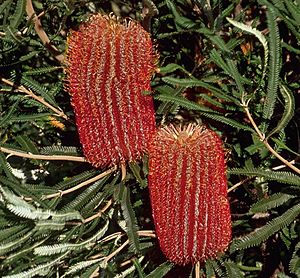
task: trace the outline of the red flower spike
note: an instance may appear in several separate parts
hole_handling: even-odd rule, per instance
[[[156,231],[161,248],[168,259],[180,265],[191,263],[202,262],[209,258],[216,258],[218,254],[225,251],[231,239],[231,219],[229,203],[227,197],[227,185],[225,171],[224,153],[221,140],[216,133],[206,128],[196,125],[190,124],[185,127],[176,127],[172,126],[159,129],[149,145],[149,186],[153,215]]]
[[[67,84],[75,114],[80,139],[86,159],[96,167],[109,166],[122,162],[138,160],[147,149],[149,140],[155,130],[155,119],[153,101],[151,96],[142,95],[144,90],[151,91],[150,82],[157,58],[149,34],[137,23],[133,21],[128,21],[123,24],[119,23],[115,17],[103,16],[98,14],[91,17],[88,22],[82,24],[77,31],[72,31],[68,39],[68,47],[66,59],[67,69]]]

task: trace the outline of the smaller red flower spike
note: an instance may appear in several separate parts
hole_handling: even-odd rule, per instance
[[[231,219],[229,203],[227,197],[227,185],[225,171],[224,153],[221,140],[214,131],[201,126],[190,124],[184,127],[178,127],[170,126],[159,129],[150,144],[149,149],[149,186],[153,215],[156,231],[161,248],[167,258],[177,264],[182,265],[204,261],[209,258],[216,258],[218,254],[225,251],[231,239]]]
[[[155,117],[152,97],[148,95],[143,95],[143,91],[151,91],[150,82],[157,58],[149,34],[136,22],[128,20],[122,25],[114,16],[103,16],[98,14],[91,17],[88,22],[82,24],[77,31],[72,31],[68,38],[68,47],[66,59],[67,69],[67,84],[75,114],[80,139],[86,159],[96,167],[108,166],[122,162],[138,160],[147,149],[149,140],[155,130]]]

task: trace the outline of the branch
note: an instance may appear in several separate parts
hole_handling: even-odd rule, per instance
[[[45,47],[49,50],[51,54],[53,54],[55,59],[61,63],[63,63],[64,59],[64,54],[63,56],[60,52],[51,42],[43,28],[41,22],[39,18],[36,14],[33,7],[32,2],[31,0],[27,0],[26,3],[26,12],[29,18],[33,20],[35,30],[42,42]]]
[[[235,190],[235,189],[254,178],[255,177],[249,177],[241,181],[230,187],[227,191],[227,193],[228,193]],[[286,167],[288,166],[284,164],[283,165],[279,165],[279,166],[272,167],[272,170],[276,171]],[[295,160],[293,160],[288,163],[294,164],[295,162]]]
[[[51,110],[56,113],[56,115],[65,119],[68,120],[67,114],[66,116],[63,111],[56,108],[44,100],[45,99],[41,97],[36,95],[30,90],[26,88],[22,85],[17,85],[11,81],[4,78],[0,77],[0,81],[4,82],[3,83],[8,85],[16,89],[20,92],[24,93],[29,96],[36,100],[47,107]]]
[[[251,180],[252,178],[253,180],[253,177],[249,177],[237,183],[228,189],[227,192],[228,193],[234,190],[240,186],[241,185]]]
[[[139,236],[143,237],[147,237],[156,238],[155,231],[153,230],[142,230],[137,232]],[[99,243],[101,243],[109,241],[119,237],[119,238],[127,234],[120,232],[116,232],[116,233],[109,235],[100,241]],[[107,262],[124,248],[129,242],[129,240],[126,240],[121,246],[112,253],[106,257],[105,256],[105,261]],[[103,256],[103,253],[99,253],[99,254],[94,255],[89,259],[95,259],[99,258]]]
[[[121,165],[121,181],[124,181],[126,177],[126,164],[123,162],[122,161],[120,167]]]
[[[201,270],[200,266],[200,262],[198,261],[195,266],[195,278],[200,278],[200,270]]]
[[[129,241],[130,240],[126,240],[124,243],[113,252],[110,255],[106,256],[104,262],[107,263],[108,263],[108,261],[118,254],[118,253],[128,245]]]
[[[16,156],[20,157],[33,159],[40,160],[56,160],[61,161],[59,160],[66,161],[85,162],[87,162],[85,158],[85,157],[70,156],[58,155],[39,155],[25,152],[17,151],[3,147],[0,147],[0,152],[7,153],[10,155],[8,156]]]
[[[50,199],[56,197],[62,197],[62,196],[75,191],[79,189],[100,179],[111,173],[117,169],[117,166],[114,166],[108,170],[96,176],[81,183],[76,186],[63,191],[59,191],[59,192],[47,195],[44,196],[43,199]]]
[[[84,224],[89,222],[96,218],[101,216],[112,204],[113,203],[111,198],[104,207],[97,213],[88,218],[84,219],[83,224],[84,222]]]
[[[290,162],[285,159],[272,148],[267,141],[264,134],[260,131],[253,118],[246,103],[245,104],[244,102],[243,107],[250,122],[258,135],[260,139],[269,151],[277,158],[281,161],[288,167],[300,175],[300,169],[299,169],[296,167]]]

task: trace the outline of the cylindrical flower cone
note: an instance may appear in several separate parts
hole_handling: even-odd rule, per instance
[[[185,127],[178,127],[170,126],[159,129],[150,144],[149,149],[149,188],[156,231],[161,249],[168,259],[180,265],[191,263],[202,262],[209,258],[215,258],[227,248],[231,239],[231,221],[230,208],[227,196],[227,184],[225,172],[225,162],[222,142],[215,132],[201,126],[190,124]]]
[[[143,94],[143,91],[151,91],[150,82],[152,74],[155,69],[156,56],[149,34],[143,29],[141,25],[133,21],[128,21],[123,24],[119,23],[115,17],[103,16],[98,14],[91,17],[88,22],[82,24],[77,31],[72,31],[68,38],[68,48],[66,57],[67,71],[67,87],[70,94],[76,118],[76,123],[84,153],[88,161],[97,167],[114,165],[121,162],[138,160],[147,149],[149,140],[155,130],[155,119],[153,101],[151,96]]]

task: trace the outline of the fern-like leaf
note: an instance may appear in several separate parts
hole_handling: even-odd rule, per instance
[[[39,209],[32,206],[28,207],[20,206],[11,204],[7,204],[7,209],[8,209],[12,212],[20,217],[21,217],[34,220],[39,220],[37,219],[46,220],[52,218],[58,221],[60,221],[64,222],[70,220],[83,220],[82,216],[77,211],[75,212],[57,213],[53,211]]]
[[[258,202],[251,206],[249,213],[256,213],[265,212],[271,209],[276,208],[280,206],[285,203],[291,199],[295,197],[295,196],[283,193],[276,193],[272,195],[269,198],[260,200]]]
[[[30,231],[26,233],[26,234],[19,238],[13,241],[8,242],[0,245],[0,255],[7,254],[5,253],[11,252],[11,251],[16,249],[23,245],[27,240],[31,238],[34,233],[34,231]]]
[[[58,190],[63,190],[67,188],[70,188],[77,185],[82,182],[87,180],[93,177],[97,173],[96,169],[91,170],[87,171],[86,171],[79,174],[70,178],[68,177],[63,181],[55,185],[55,188]]]
[[[146,187],[147,185],[147,181],[146,179],[142,179],[141,174],[141,167],[135,162],[131,162],[130,161],[129,166],[134,176],[139,183],[141,187]]]
[[[278,132],[282,131],[288,124],[293,117],[294,116],[295,104],[295,100],[293,94],[286,86],[282,85],[280,85],[280,91],[284,99],[284,112],[281,119],[275,128],[269,133],[267,137],[269,137]]]
[[[239,175],[256,176],[263,177],[267,180],[272,180],[287,184],[298,185],[300,185],[300,180],[298,176],[293,174],[289,172],[277,171],[265,170],[257,168],[248,167],[246,168],[232,168],[227,170],[227,174]]]
[[[105,257],[102,257],[102,258],[91,260],[80,262],[76,264],[75,265],[70,267],[68,271],[62,276],[62,278],[70,275],[75,273],[79,271],[87,268],[91,266],[92,265],[97,264],[97,267],[103,268],[103,269],[107,267],[107,263],[105,261]]]
[[[204,112],[200,115],[202,115],[213,120],[217,121],[235,128],[252,132],[254,131],[249,127],[240,123],[240,122],[231,119],[231,118],[214,113],[208,113]]]
[[[263,116],[265,120],[269,120],[272,116],[274,111],[277,95],[279,80],[279,75],[281,66],[280,45],[280,40],[278,27],[274,10],[270,6],[267,12],[267,21],[270,33],[269,37],[270,53],[270,57],[269,74],[266,98],[264,103],[263,112]],[[265,122],[262,126],[262,132],[266,132],[267,128],[267,124]]]
[[[28,76],[23,76],[21,80],[21,82],[24,86],[29,88],[35,92],[41,95],[46,101],[55,106],[57,106],[57,105],[53,97],[54,96],[51,96],[48,89],[44,86],[43,86],[38,82],[32,78]]]
[[[299,241],[296,245],[289,264],[289,268],[290,272],[296,275],[298,276],[296,277],[300,277],[300,243]]]
[[[171,63],[163,67],[161,67],[159,68],[159,72],[163,74],[170,73],[175,72],[173,71],[179,70],[183,72],[189,76],[191,76],[191,73],[189,72],[183,67],[179,65],[174,63]]]
[[[39,265],[28,270],[17,274],[3,276],[2,278],[30,278],[38,275],[41,276],[46,276],[49,272],[53,266],[59,264],[62,259],[69,253],[67,251],[66,253],[59,257],[47,263],[43,264],[39,264]]]
[[[23,151],[29,152],[33,154],[38,154],[38,151],[36,147],[32,141],[26,136],[24,136],[20,135],[16,137],[16,140],[20,145]]]
[[[233,252],[237,250],[240,250],[259,245],[262,242],[268,239],[269,237],[288,225],[298,217],[300,210],[300,203],[285,211],[282,215],[281,215],[267,223],[266,225],[251,233],[241,238],[233,240],[230,250]]]
[[[38,231],[48,231],[52,230],[54,231],[63,230],[65,226],[65,222],[52,220],[40,220],[35,223],[35,229]]]
[[[154,98],[161,101],[175,103],[180,106],[189,110],[193,110],[205,112],[209,112],[213,113],[214,111],[206,107],[200,105],[196,103],[184,98],[184,97],[170,95],[164,94],[158,94],[160,95],[155,95]]]
[[[76,156],[80,156],[82,155],[78,149],[77,147],[69,146],[48,146],[41,148],[40,151],[41,154],[50,155],[65,155]]]
[[[243,31],[251,34],[255,36],[261,43],[264,49],[264,62],[261,80],[260,84],[264,79],[265,77],[267,72],[267,68],[269,55],[269,50],[268,43],[264,35],[258,30],[257,29],[242,23],[236,21],[228,17],[226,18],[228,22],[237,28],[242,30]]]
[[[19,123],[24,122],[31,122],[44,121],[48,121],[48,117],[54,115],[51,113],[45,113],[21,114],[21,113],[17,116],[12,116],[10,120],[10,122],[15,122]]]
[[[133,252],[136,253],[139,251],[139,238],[137,233],[138,229],[137,220],[133,209],[131,204],[130,197],[130,192],[127,187],[123,185],[122,195],[120,200],[121,202],[121,206],[123,214],[126,224],[126,231],[128,238],[130,242],[130,247]]]
[[[0,127],[2,127],[2,128],[6,125],[10,123],[16,111],[20,101],[22,100],[20,99],[18,99],[10,108],[8,112],[6,112],[4,116],[0,118]]]
[[[230,261],[227,261],[223,262],[224,267],[225,265],[226,274],[228,278],[242,278],[244,277],[243,273],[242,273],[237,265],[237,264],[234,263]]]
[[[31,69],[25,72],[24,71],[24,75],[28,76],[31,75],[40,75],[48,73],[55,71],[60,70],[63,68],[61,67],[53,66],[51,67],[42,67],[35,69]]]
[[[61,210],[62,211],[79,210],[92,199],[96,192],[102,187],[105,182],[109,179],[110,175],[107,175],[107,176],[96,182],[90,186],[77,196],[70,202],[64,206]]]
[[[166,261],[168,262],[165,262],[160,265],[149,274],[144,278],[153,278],[164,277],[174,266],[174,264],[170,262]]]
[[[15,8],[14,14],[11,16],[10,27],[14,30],[16,30],[20,24],[23,18],[24,18],[23,16],[25,12],[25,10],[26,0],[18,0],[16,5]]]
[[[209,81],[205,82],[201,80],[199,80],[195,78],[188,78],[182,79],[169,76],[167,76],[162,78],[162,80],[168,84],[174,85],[175,86],[179,86],[184,88],[197,87],[201,87],[206,89],[210,91],[216,97],[228,102],[232,102],[237,104],[238,105],[239,104],[239,100],[225,93],[220,89],[210,84],[208,84]],[[166,92],[162,91],[162,93],[168,93],[170,92]]]
[[[54,254],[57,254],[67,252],[65,251],[80,250],[86,248],[90,246],[103,237],[107,230],[109,225],[109,221],[107,221],[101,230],[95,234],[95,235],[88,239],[80,243],[73,243],[75,244],[70,243],[66,243],[50,245],[41,246],[34,249],[34,253],[38,255],[45,256],[50,256]]]
[[[192,28],[196,25],[194,21],[189,19],[185,17],[180,15],[177,10],[177,7],[172,1],[166,0],[166,3],[169,8],[172,12],[174,17],[174,20],[177,26],[178,26],[178,30],[182,29],[180,28],[188,29]]]

